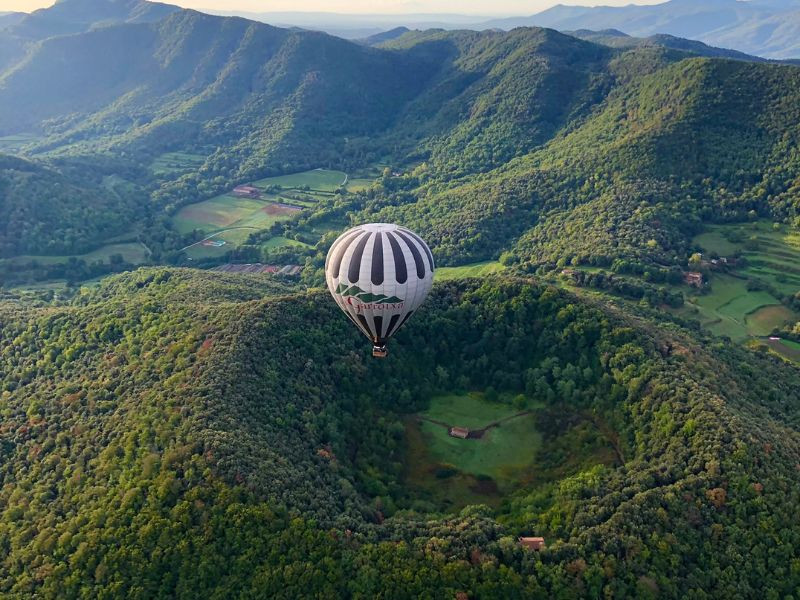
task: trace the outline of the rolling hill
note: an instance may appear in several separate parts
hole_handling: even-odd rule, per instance
[[[1,338],[0,521],[0,588],[6,597],[126,595],[156,598],[202,596],[446,596],[464,592],[480,596],[618,595],[680,597],[712,590],[725,594],[788,593],[797,586],[796,573],[785,569],[797,533],[795,472],[800,443],[797,406],[790,400],[800,385],[800,372],[768,356],[707,342],[676,325],[657,326],[641,315],[514,278],[436,286],[430,304],[396,341],[389,363],[367,364],[356,333],[322,292],[298,292],[255,278],[178,270],[145,270],[113,279],[74,306],[35,308],[11,301],[0,303]],[[502,389],[533,398],[542,406],[536,417],[552,448],[570,441],[574,425],[590,414],[598,439],[613,439],[622,463],[576,466],[545,452],[560,476],[521,484],[500,508],[472,507],[452,514],[405,487],[403,417],[427,407],[433,395],[456,389]],[[517,534],[545,535],[547,548],[535,556],[515,543]]]
[[[349,195],[346,209],[360,218],[406,221],[433,240],[439,261],[452,265],[496,259],[501,255],[533,269],[566,261],[608,266],[617,260],[634,261],[629,270],[685,265],[691,241],[706,220],[745,218],[749,211],[790,223],[796,216],[795,187],[798,165],[791,146],[797,134],[798,69],[665,36],[642,41],[613,32],[581,35],[601,44],[545,29],[523,28],[512,31],[409,31],[371,48],[319,33],[280,29],[249,21],[180,10],[156,22],[126,23],[43,40],[16,65],[0,76],[0,134],[34,133],[23,151],[29,156],[65,162],[99,159],[128,167],[134,184],[152,195],[147,211],[157,224],[183,205],[220,195],[240,182],[323,166],[348,171],[386,161],[407,167],[407,173],[370,192]],[[167,152],[191,153],[192,168],[153,175],[148,162]],[[332,227],[342,227],[342,199],[323,199],[310,216],[314,223],[337,218]],[[303,233],[303,218],[283,225],[313,245],[321,236]],[[176,250],[187,244],[170,233],[155,233],[151,237],[176,240]],[[61,91],[57,97],[40,93],[45,82]],[[54,69],[63,56],[71,67]]]

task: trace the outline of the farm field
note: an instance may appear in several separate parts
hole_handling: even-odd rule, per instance
[[[36,261],[42,264],[56,264],[66,262],[71,258],[75,258],[83,260],[88,263],[92,263],[100,261],[106,263],[110,261],[110,257],[117,254],[122,255],[124,262],[130,263],[136,265],[142,264],[147,261],[148,255],[146,248],[141,244],[137,242],[130,242],[128,243],[115,243],[106,245],[98,249],[83,255],[67,256],[34,256],[32,255],[20,256],[8,259],[0,259],[0,261],[6,261],[12,264],[21,264]]]
[[[250,234],[268,229],[275,223],[289,219],[303,209],[313,207],[319,199],[327,197],[346,180],[347,175],[341,171],[314,170],[301,173],[264,179],[251,184],[263,190],[278,184],[283,189],[277,194],[263,192],[261,198],[242,198],[229,193],[183,207],[172,218],[173,225],[178,232],[186,234],[196,230],[209,234],[219,233],[212,239],[227,242],[219,247],[199,244],[186,248],[186,255],[193,260],[212,257],[221,257],[234,247],[245,243]],[[274,248],[289,245],[289,240],[280,237],[274,241],[269,240],[265,247]],[[291,243],[302,245],[304,243],[292,240]]]
[[[737,342],[743,341],[749,337],[766,335],[775,327],[782,325],[793,313],[778,303],[780,301],[765,291],[748,291],[746,280],[723,274],[716,274],[711,279],[711,292],[705,295],[693,296],[688,297],[685,306],[675,312],[684,316],[697,319],[715,335],[726,336]]]
[[[436,269],[435,274],[435,280],[440,281],[473,277],[481,277],[504,270],[505,268],[502,264],[496,261],[487,261],[485,262],[476,263],[455,267],[441,267]]]
[[[300,241],[286,238],[281,236],[275,236],[262,245],[263,248],[268,249],[276,249],[282,247],[290,246],[311,247],[310,245]]]
[[[347,182],[347,174],[343,172],[323,169],[317,169],[309,171],[268,178],[254,182],[253,185],[257,187],[264,188],[275,185],[280,186],[284,189],[295,189],[307,187],[312,191],[325,192],[332,193]]]
[[[696,237],[694,243],[709,253],[716,253],[723,257],[739,254],[745,258],[747,264],[736,272],[749,277],[760,280],[772,286],[782,294],[788,295],[800,291],[800,231],[782,225],[776,231],[771,222],[761,220],[753,223],[711,226],[707,232]]]
[[[185,152],[171,152],[160,155],[150,164],[150,169],[152,173],[158,176],[163,175],[169,175],[197,169],[205,163],[206,156],[200,154],[196,154]]]
[[[355,192],[364,190],[370,188],[375,182],[375,178],[353,178],[348,180],[347,186],[347,190],[351,192]]]
[[[677,312],[696,318],[715,334],[727,336],[736,341],[768,335],[772,330],[800,317],[781,303],[781,297],[800,292],[800,232],[781,225],[776,231],[771,222],[760,221],[751,223],[711,226],[708,231],[696,237],[693,242],[706,253],[727,257],[742,256],[746,265],[735,270],[732,275],[715,273],[710,277],[711,293],[688,298],[687,306]],[[764,288],[771,288],[775,294],[765,290],[747,290],[747,279],[761,282]]]

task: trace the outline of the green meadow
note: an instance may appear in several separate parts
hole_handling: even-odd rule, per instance
[[[441,267],[436,269],[435,274],[435,280],[441,281],[474,277],[480,277],[499,272],[505,269],[503,265],[496,261],[487,261],[483,262],[454,267]]]

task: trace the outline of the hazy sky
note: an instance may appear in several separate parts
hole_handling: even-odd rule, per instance
[[[179,0],[175,1],[163,0],[169,3],[195,9],[236,10],[258,12],[285,11],[309,11],[365,13],[448,13],[494,15],[530,15],[560,2],[552,0]],[[0,11],[11,10],[29,11],[52,5],[54,0],[0,0]],[[657,4],[666,0],[559,0],[563,4],[596,5]]]

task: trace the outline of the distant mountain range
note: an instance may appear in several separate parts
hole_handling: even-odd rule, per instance
[[[412,29],[498,29],[507,30],[523,26],[549,27],[562,31],[616,29],[628,35],[645,38],[660,34],[697,40],[708,44],[768,58],[780,59],[800,57],[800,0],[712,0],[699,2],[692,0],[671,0],[657,5],[631,5],[620,7],[591,7],[559,5],[531,16],[486,20],[465,15],[440,14],[436,15],[413,14],[405,15],[347,15],[331,13],[248,13],[225,11],[216,14],[236,15],[280,26],[291,26],[319,30],[350,39],[364,38],[402,26]]]
[[[711,0],[699,2],[692,0],[671,0],[657,5],[630,5],[622,7],[588,7],[559,5],[530,17],[492,20],[484,23],[480,27],[507,29],[523,26],[541,26],[560,30],[599,29],[614,28],[632,36],[647,37],[658,34],[665,34],[702,41],[710,45],[731,48],[750,54],[771,58],[800,58],[800,0]]]
[[[525,26],[547,27],[566,32],[584,30],[617,30],[625,35],[641,38],[663,35],[700,41],[711,46],[732,49],[746,54],[775,59],[800,58],[800,0],[713,0],[698,2],[691,0],[670,0],[656,5],[601,6],[595,7],[558,5],[535,15],[496,19],[488,19],[464,14],[346,14],[319,12],[274,12],[204,11],[219,16],[237,16],[277,26],[322,31],[345,39],[363,40],[399,29],[508,29]],[[22,39],[37,40],[56,35],[81,32],[115,23],[155,21],[179,9],[174,6],[140,0],[107,0],[98,4],[97,0],[59,0],[53,7],[28,14],[18,12],[0,13],[0,31]],[[0,67],[13,51],[7,41],[0,43]]]

